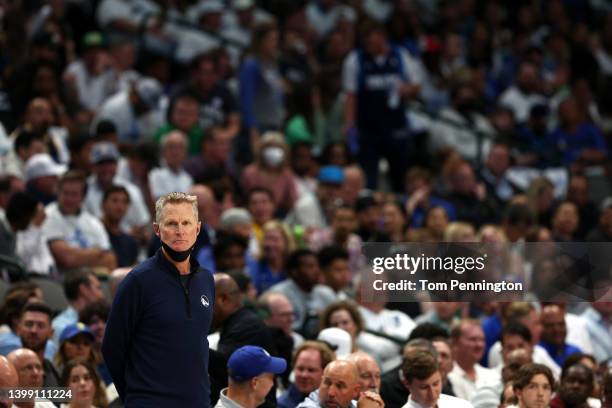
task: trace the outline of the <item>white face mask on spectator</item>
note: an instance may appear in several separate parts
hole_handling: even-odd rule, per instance
[[[277,167],[283,162],[285,153],[281,147],[274,146],[270,146],[263,149],[262,154],[263,161],[267,166],[272,167]]]

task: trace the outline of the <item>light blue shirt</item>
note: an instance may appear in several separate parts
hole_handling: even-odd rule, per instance
[[[20,338],[15,333],[11,331],[11,332],[0,334],[0,355],[6,356],[11,352],[17,349],[22,348],[22,343]],[[55,342],[49,339],[46,344],[44,357],[49,360],[52,360],[57,350],[57,347]]]
[[[606,361],[612,358],[612,325],[605,322],[600,313],[591,307],[583,312],[582,316],[586,323],[586,327],[592,346],[592,353],[599,363]],[[611,365],[609,361],[607,365]]]
[[[52,326],[54,330],[54,341],[58,344],[60,343],[59,339],[62,332],[68,325],[74,324],[78,322],[79,317],[77,311],[72,306],[68,306],[64,311],[54,318],[52,322]]]

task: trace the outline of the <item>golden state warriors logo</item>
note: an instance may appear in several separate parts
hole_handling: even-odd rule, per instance
[[[209,307],[209,302],[208,298],[204,295],[202,295],[200,300],[201,300],[202,305],[205,307]]]

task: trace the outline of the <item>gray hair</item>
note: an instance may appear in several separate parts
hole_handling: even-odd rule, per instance
[[[160,144],[163,149],[168,143],[170,138],[177,135],[181,137],[183,143],[187,146],[188,140],[187,135],[183,132],[179,130],[174,130],[165,134],[161,139]]]
[[[197,197],[186,193],[178,192],[173,192],[160,197],[156,202],[155,207],[155,222],[159,224],[162,218],[164,209],[167,204],[179,204],[184,203],[191,204],[192,208],[196,221],[200,220],[199,219],[197,201]]]

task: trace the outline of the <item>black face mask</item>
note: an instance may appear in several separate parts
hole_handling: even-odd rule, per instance
[[[195,242],[191,247],[186,250],[182,251],[176,251],[172,249],[169,245],[162,241],[161,243],[163,248],[166,253],[173,261],[178,262],[182,262],[186,260],[190,255],[195,246]]]

